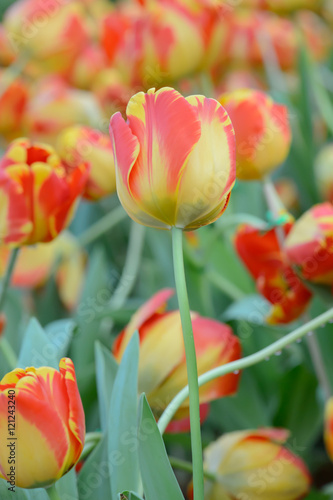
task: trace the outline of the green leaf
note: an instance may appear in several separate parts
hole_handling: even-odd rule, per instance
[[[28,366],[32,366],[36,367],[47,366],[58,369],[59,365],[60,357],[58,348],[50,343],[49,338],[39,323],[35,318],[32,318],[29,323],[24,336],[18,361],[18,367],[25,368]]]
[[[110,463],[114,464],[114,472],[110,477],[111,484],[112,498],[116,500],[119,493],[127,489],[136,490],[139,483],[139,468],[137,450],[137,405],[138,383],[139,341],[138,335],[136,332],[131,339],[122,358],[115,380],[111,398],[108,427],[108,458]]]
[[[15,487],[15,488],[14,492],[7,489],[11,486],[5,480],[1,479],[0,480],[0,496],[1,500],[27,500],[28,498],[26,491],[20,488]]]
[[[118,495],[118,500],[143,500],[142,498],[138,496],[134,493],[132,492],[126,491]]]
[[[184,498],[169,461],[163,440],[156,423],[155,419],[144,394],[140,398],[139,413],[139,421],[138,442],[139,446],[138,450],[140,467],[145,495],[146,500],[184,500]]]
[[[89,456],[79,474],[78,479],[78,484],[79,498],[84,500],[111,499],[111,495],[109,479],[113,472],[112,468],[113,464],[108,461],[107,450],[107,436],[104,436],[96,447]]]
[[[47,335],[50,345],[55,347],[54,348],[57,352],[57,357],[61,358],[67,355],[70,344],[73,337],[74,332],[75,328],[75,322],[71,319],[61,319],[53,322],[44,327],[45,334]]]
[[[239,320],[244,320],[251,323],[256,324],[265,324],[265,319],[271,307],[268,301],[261,296],[262,295],[254,294],[253,295],[249,295],[242,299],[232,304],[223,314],[221,319],[224,321]]]
[[[61,500],[78,500],[79,498],[77,482],[77,476],[74,468],[63,476],[56,484],[56,488]]]
[[[107,431],[109,409],[112,391],[118,368],[118,365],[114,358],[108,349],[104,347],[100,342],[96,342],[95,346],[96,376],[100,418],[101,426],[103,432]]]

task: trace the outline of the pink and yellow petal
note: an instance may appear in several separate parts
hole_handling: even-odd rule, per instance
[[[227,112],[217,101],[200,96],[191,96],[186,99],[191,106],[201,124],[201,136],[190,155],[179,184],[178,198],[177,227],[187,227],[191,221],[191,226],[195,225],[197,219],[215,219],[226,204],[226,199],[234,184],[236,175],[235,140],[234,130]]]

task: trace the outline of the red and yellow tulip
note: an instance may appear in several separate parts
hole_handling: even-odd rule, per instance
[[[0,70],[0,134],[4,136],[7,140],[11,140],[21,135],[23,119],[29,96],[29,93],[27,85],[23,80],[17,79],[6,88],[6,70]],[[3,93],[1,89],[4,86],[6,89]]]
[[[314,206],[309,210],[303,214],[301,218],[295,223],[286,240],[284,247],[287,255],[293,265],[297,266],[301,275],[304,279],[317,284],[333,286],[333,206],[329,203],[323,203]]]
[[[333,143],[330,143],[323,148],[318,155],[315,162],[314,171],[316,178],[318,189],[322,199],[325,201],[329,201],[333,204]]]
[[[173,295],[174,291],[170,289],[164,289],[156,294],[138,310],[116,341],[113,350],[116,360],[120,360],[133,333],[138,329],[140,340],[139,376],[139,392],[145,392],[149,402],[156,416],[160,415],[174,396],[187,384],[187,377],[185,353],[183,341],[181,322],[179,311],[165,312],[167,300]],[[233,333],[230,327],[217,321],[202,317],[192,312],[192,320],[199,375],[213,368],[237,359],[241,356],[239,340]],[[212,400],[235,393],[238,385],[239,374],[231,373],[215,380],[199,388],[200,404],[208,403]],[[181,419],[188,417],[189,401],[185,400],[175,419]]]
[[[11,280],[12,286],[26,288],[37,288],[45,284],[54,270],[59,292],[59,296],[64,305],[69,309],[73,309],[77,304],[83,285],[86,257],[75,238],[68,232],[65,231],[55,239],[48,243],[42,243],[35,245],[22,247],[17,259]],[[0,276],[3,276],[7,268],[10,253],[10,249],[5,245],[0,248]],[[57,265],[56,269],[53,267]]]
[[[31,367],[24,369],[18,368],[7,374],[0,382],[0,477],[8,480],[10,475],[8,439],[8,408],[10,402],[15,401],[15,418],[14,443],[17,450],[17,463],[15,473],[15,485],[24,488],[47,487],[59,479],[71,469],[79,459],[83,448],[85,436],[85,419],[82,404],[78,390],[73,362],[68,358],[63,358],[59,365],[59,372],[53,368],[45,367],[37,368]]]
[[[273,306],[268,317],[266,319],[270,324],[288,323],[296,319],[305,311],[308,306],[312,296],[311,292],[304,286],[292,268],[285,253],[281,250],[275,229],[272,229],[266,232],[262,232],[256,228],[249,225],[244,225],[239,228],[236,234],[235,241],[235,245],[236,251],[250,273],[256,281],[257,289]],[[290,230],[290,223],[283,228],[286,235]]]
[[[58,138],[56,148],[61,158],[68,166],[72,168],[84,162],[90,164],[90,172],[83,196],[91,200],[97,200],[116,192],[116,179],[113,155],[111,141],[109,136],[89,127],[81,126],[77,125],[64,130]]]
[[[310,488],[311,480],[310,474],[302,460],[285,446],[283,446],[289,435],[288,431],[281,429],[268,428],[260,430],[234,432],[226,434],[208,446],[204,452],[204,462],[205,468],[208,472],[217,476],[217,481],[205,483],[205,500],[231,500],[235,499],[258,500],[297,500],[305,497]]]
[[[44,72],[66,72],[70,67],[88,40],[88,33],[84,18],[84,9],[80,1],[74,0],[67,2],[41,2],[37,0],[20,0],[10,6],[6,11],[4,18],[4,26],[9,40],[16,53],[27,51],[34,60],[38,62],[38,69]]]
[[[131,98],[127,107],[127,123],[119,113],[113,115],[110,122],[110,130],[115,160],[118,196],[124,208],[133,220],[147,226],[166,229],[174,227],[190,230],[209,224],[218,218],[226,208],[235,179],[235,141],[233,128],[228,115],[224,109],[217,101],[201,96],[182,97],[178,92],[170,88],[163,88],[156,92],[153,88],[146,93],[140,92]]]
[[[218,99],[228,112],[235,130],[237,149],[237,178],[244,180],[254,180],[262,178],[283,163],[288,155],[291,143],[291,132],[289,124],[287,108],[274,102],[269,96],[263,92],[247,89],[224,94]]]
[[[329,457],[333,462],[333,397],[332,397],[326,402],[325,413],[324,434],[324,438],[325,446]]]
[[[83,191],[89,174],[89,167],[83,163],[72,169],[68,169],[62,162],[52,147],[39,143],[34,143],[24,137],[12,142],[9,146],[0,162],[0,197],[1,243],[13,247],[51,241],[68,225],[74,212],[77,200]]]

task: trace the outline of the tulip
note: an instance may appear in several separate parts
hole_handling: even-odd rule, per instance
[[[293,265],[297,266],[299,272],[304,279],[317,284],[333,286],[333,206],[329,203],[323,203],[314,206],[302,215],[293,227],[286,239],[284,247],[287,255]]]
[[[295,182],[288,178],[283,177],[277,180],[274,184],[277,193],[282,203],[283,207],[288,211],[294,211],[299,209],[300,205],[300,199],[299,192],[295,183]]]
[[[297,500],[305,497],[310,488],[311,478],[307,468],[301,459],[286,447],[282,446],[288,438],[288,430],[269,428],[259,430],[234,432],[226,434],[208,446],[204,452],[205,469],[210,473],[216,476],[217,480],[213,482],[207,482],[205,486],[205,500],[231,500],[235,499],[258,500]]]
[[[328,456],[333,462],[333,397],[330,397],[326,404],[325,411],[324,437],[324,440]]]
[[[92,200],[97,200],[116,192],[116,183],[114,161],[111,142],[109,136],[91,128],[77,125],[66,129],[59,135],[57,143],[57,151],[64,162],[71,168],[84,162],[90,164],[90,171],[88,181],[83,196]]]
[[[91,126],[102,123],[103,119],[103,114],[96,99],[92,93],[72,88],[62,80],[55,76],[51,76],[40,81],[36,87],[33,95],[28,104],[25,117],[24,124],[27,135],[32,139],[47,143],[55,146],[58,135],[67,127],[78,124],[82,125]]]
[[[187,383],[187,376],[185,355],[180,316],[179,311],[165,312],[167,300],[175,293],[170,289],[164,289],[156,294],[138,310],[114,344],[113,353],[119,362],[134,331],[138,330],[140,341],[139,374],[139,392],[145,392],[155,415],[159,417],[167,405],[172,399]],[[238,338],[234,335],[230,327],[220,322],[205,318],[191,312],[199,375],[213,368],[240,358],[240,346]],[[215,399],[235,393],[238,385],[239,374],[230,373],[203,386],[199,390],[200,401],[201,405]],[[188,415],[190,401],[186,400],[176,415],[176,419],[181,419]]]
[[[104,27],[102,34],[102,43],[111,65],[123,74],[128,85],[148,88],[156,83],[159,87],[166,82],[172,82],[189,74],[198,69],[204,55],[204,44],[200,27],[194,18],[177,3],[169,2],[152,2],[144,8],[130,4],[129,8],[115,11],[105,18]]]
[[[235,141],[233,128],[227,113],[217,101],[200,96],[192,96],[184,98],[176,91],[170,88],[163,88],[156,92],[153,88],[146,94],[140,92],[131,98],[127,107],[127,123],[118,112],[111,117],[110,130],[115,160],[118,197],[124,208],[133,220],[147,226],[166,229],[174,227],[190,230],[211,223],[221,215],[228,204],[230,193],[235,181]]]
[[[269,324],[281,324],[288,323],[297,319],[306,310],[312,297],[311,293],[302,283],[293,270],[285,254],[280,248],[275,229],[262,233],[258,229],[248,225],[244,225],[239,228],[236,234],[235,241],[235,246],[237,253],[256,282],[257,289],[273,306],[266,320]],[[288,234],[291,226],[288,222],[283,229],[284,233]]]
[[[75,0],[68,2],[42,2],[38,0],[19,0],[11,5],[5,12],[4,25],[8,38],[16,53],[28,52],[32,59],[36,60],[45,72],[62,72],[68,70],[88,40],[88,32],[84,20],[84,9],[80,2]]]
[[[25,82],[18,78],[7,87],[6,80],[6,70],[0,70],[0,134],[6,137],[6,139],[11,140],[16,137],[20,136],[21,132],[24,113],[27,105],[29,94],[28,88]],[[5,91],[1,90],[4,85]]]
[[[244,180],[254,180],[261,179],[284,162],[289,153],[291,142],[291,132],[288,119],[288,112],[286,107],[275,103],[269,96],[262,92],[253,90],[238,90],[223,95],[218,99],[228,112],[235,130],[237,147],[237,178]]]
[[[323,148],[318,155],[315,162],[314,170],[318,188],[320,194],[323,200],[333,202],[333,143],[330,143]]]
[[[79,54],[69,71],[68,77],[71,84],[75,87],[81,88],[86,90],[90,89],[95,79],[101,70],[102,71],[106,65],[106,57],[102,49],[96,44],[88,44]]]
[[[70,223],[77,201],[85,186],[88,176],[89,169],[87,165],[82,164],[70,170],[62,162],[51,146],[39,143],[34,143],[24,137],[12,142],[9,146],[0,162],[0,187],[1,243],[13,247],[51,241]]]
[[[4,376],[0,383],[0,477],[7,480],[10,472],[8,438],[15,438],[15,444],[17,456],[17,464],[15,472],[15,485],[24,488],[36,488],[49,486],[59,479],[71,469],[79,459],[84,445],[85,429],[85,421],[83,409],[77,386],[73,362],[67,357],[60,360],[59,368],[60,372],[52,368],[46,367],[35,368],[31,367],[24,369],[18,368]],[[8,435],[9,408],[15,408],[15,416],[14,435]]]
[[[15,59],[15,53],[9,41],[5,30],[2,24],[0,24],[0,65],[3,66],[7,66],[13,63]]]
[[[48,243],[41,243],[36,245],[23,247],[18,256],[12,276],[11,281],[12,286],[26,288],[38,288],[44,285],[54,270],[56,280],[58,287],[60,299],[69,310],[73,309],[76,305],[80,296],[83,283],[86,257],[74,237],[69,232],[63,232],[54,240]],[[0,276],[3,276],[7,268],[10,253],[10,249],[5,245],[0,248]]]
[[[113,68],[108,68],[99,72],[94,81],[92,86],[92,90],[103,112],[105,117],[109,118],[113,114],[118,111],[125,115],[126,110],[126,106],[133,93],[133,89],[126,83],[122,74],[117,70]]]

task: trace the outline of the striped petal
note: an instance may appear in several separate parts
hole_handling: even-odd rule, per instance
[[[189,229],[196,228],[214,221],[221,214],[227,203],[230,192],[234,184],[236,175],[235,139],[233,127],[226,111],[217,101],[201,96],[191,96],[185,99],[191,106],[201,124],[201,136],[193,150],[186,165],[180,184],[178,197],[177,226]]]

